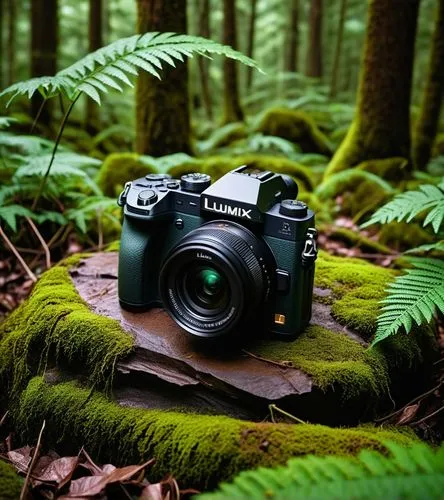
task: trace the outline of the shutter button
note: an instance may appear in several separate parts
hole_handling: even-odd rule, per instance
[[[157,200],[157,195],[154,190],[149,189],[148,190],[144,190],[139,193],[138,195],[137,204],[139,205],[146,206],[155,203]]]
[[[286,216],[298,219],[302,219],[306,217],[308,213],[308,207],[303,201],[287,199],[282,201],[280,206],[279,213]]]

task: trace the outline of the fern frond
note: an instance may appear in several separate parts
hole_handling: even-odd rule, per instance
[[[88,174],[81,169],[90,166],[98,166],[101,162],[97,159],[69,152],[64,152],[56,154],[49,176],[73,176],[87,178]],[[30,157],[24,165],[18,168],[14,175],[15,180],[23,177],[32,176],[45,176],[51,156],[49,153],[35,157]]]
[[[18,121],[17,119],[11,117],[1,116],[0,117],[0,130],[8,128],[11,124]]]
[[[408,250],[404,252],[405,254],[409,254],[432,252],[444,252],[444,240],[441,240],[436,242],[428,244],[424,244],[414,248]]]
[[[444,262],[438,259],[413,257],[408,259],[416,267],[408,270],[406,274],[396,278],[387,289],[388,295],[381,303],[385,304],[380,315],[377,320],[378,327],[372,345],[374,345],[387,337],[396,333],[402,326],[408,334],[415,322],[418,326],[430,322],[436,310],[444,312]]]
[[[45,151],[50,151],[53,147],[54,143],[52,141],[35,136],[21,135],[15,135],[5,132],[0,132],[0,147],[8,148],[8,150],[14,150],[29,155],[38,155]]]
[[[59,72],[54,76],[47,76],[19,82],[7,88],[0,93],[0,97],[4,95],[11,95],[7,107],[18,96],[25,95],[30,99],[37,91],[46,99],[62,93],[73,102],[81,92],[100,104],[100,94],[108,92],[110,88],[121,91],[121,84],[132,86],[130,77],[137,75],[141,69],[146,71],[155,77],[160,78],[159,71],[166,65],[175,66],[177,61],[183,62],[185,58],[191,57],[195,54],[207,56],[211,54],[222,55],[260,70],[255,61],[228,46],[200,37],[170,33],[148,33],[141,35],[135,35],[118,40],[89,54],[69,67]]]
[[[405,192],[398,195],[392,200],[374,213],[370,220],[363,224],[361,227],[365,227],[377,223],[385,224],[394,221],[400,221],[405,220],[409,222],[422,212],[429,211],[423,223],[424,227],[431,224],[435,233],[437,233],[444,219],[444,181],[437,186],[430,184],[426,184],[419,187],[419,190]]]
[[[110,211],[119,211],[115,199],[103,196],[92,196],[94,197],[89,197],[80,202],[76,208],[68,210],[65,214],[67,220],[74,222],[78,229],[83,233],[87,233],[87,221],[100,215]]]
[[[35,218],[35,215],[31,211],[20,205],[10,205],[8,206],[0,207],[0,220],[2,220],[11,228],[13,232],[17,232],[17,224],[16,217],[24,217]]]
[[[437,452],[424,443],[417,443],[408,448],[392,443],[384,443],[391,453],[389,458],[376,451],[362,450],[357,459],[353,457],[323,457],[309,456],[290,459],[287,466],[273,469],[261,468],[240,473],[231,484],[222,484],[218,491],[197,496],[197,500],[257,499],[272,498],[276,500],[297,499],[326,499],[351,500],[383,498],[394,499],[441,499],[444,488],[444,445]]]

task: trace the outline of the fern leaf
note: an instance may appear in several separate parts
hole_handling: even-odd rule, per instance
[[[424,227],[431,224],[435,233],[437,233],[444,219],[444,182],[437,186],[429,184],[421,185],[418,190],[405,192],[398,195],[388,203],[377,210],[369,220],[360,227],[365,227],[377,223],[385,224],[394,221],[403,221],[410,222],[420,213],[430,210],[423,223]]]
[[[437,252],[444,252],[444,240],[441,240],[435,243],[421,245],[417,247],[408,250],[403,253],[407,253],[405,254],[413,253],[432,252],[436,251]]]
[[[444,488],[444,445],[437,452],[423,443],[417,443],[407,448],[388,442],[384,444],[392,454],[387,457],[378,452],[367,450],[361,451],[357,459],[353,457],[323,457],[309,456],[290,459],[287,466],[273,469],[260,468],[256,470],[241,472],[231,484],[221,484],[218,491],[197,496],[195,500],[239,500],[272,498],[277,500],[296,499],[324,499],[351,500],[383,498],[424,499],[441,499]]]
[[[19,82],[7,88],[0,93],[0,97],[6,95],[10,95],[7,107],[17,96],[26,95],[29,99],[37,92],[41,93],[44,98],[49,98],[62,93],[70,100],[74,100],[82,92],[100,104],[100,92],[106,92],[103,87],[109,87],[120,91],[122,83],[129,86],[134,86],[128,77],[137,75],[140,68],[160,79],[158,71],[163,68],[164,64],[175,66],[176,61],[183,62],[187,57],[191,57],[195,54],[201,55],[218,54],[238,61],[261,71],[254,60],[229,47],[201,37],[171,33],[147,33],[143,35],[136,35],[118,40],[86,56],[72,65],[53,76],[46,76]]]
[[[34,214],[31,211],[20,205],[10,205],[8,206],[0,207],[0,220],[2,220],[11,228],[13,232],[17,232],[17,224],[16,217],[27,217],[34,218]]]
[[[437,309],[444,313],[444,262],[437,259],[427,258],[409,258],[415,268],[407,270],[407,274],[397,277],[387,290],[388,296],[380,303],[385,304],[377,321],[378,326],[372,346],[391,335],[395,334],[402,326],[408,334],[415,322],[418,326],[430,322]]]

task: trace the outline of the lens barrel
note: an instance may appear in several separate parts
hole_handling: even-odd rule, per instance
[[[160,294],[164,307],[177,323],[188,332],[199,337],[215,338],[230,334],[236,326],[256,320],[258,316],[258,309],[267,300],[270,293],[271,277],[275,267],[275,262],[271,251],[263,239],[256,236],[242,225],[230,221],[220,220],[207,223],[189,233],[173,247],[167,256],[161,269],[159,279]]]

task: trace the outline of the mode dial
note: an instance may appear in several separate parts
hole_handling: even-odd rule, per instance
[[[169,179],[171,179],[171,175],[167,174],[155,173],[150,173],[152,174],[148,174],[145,176],[146,180],[151,181],[163,181]]]
[[[196,193],[200,193],[210,186],[211,182],[211,178],[209,175],[200,173],[190,173],[181,176],[181,188],[185,191]]]
[[[288,217],[296,218],[297,219],[301,219],[306,217],[308,213],[308,207],[303,201],[287,199],[282,201],[280,206],[279,213]]]
[[[137,202],[137,204],[143,206],[147,206],[156,202],[157,200],[157,196],[156,192],[150,189],[149,189],[141,191],[138,195]]]

